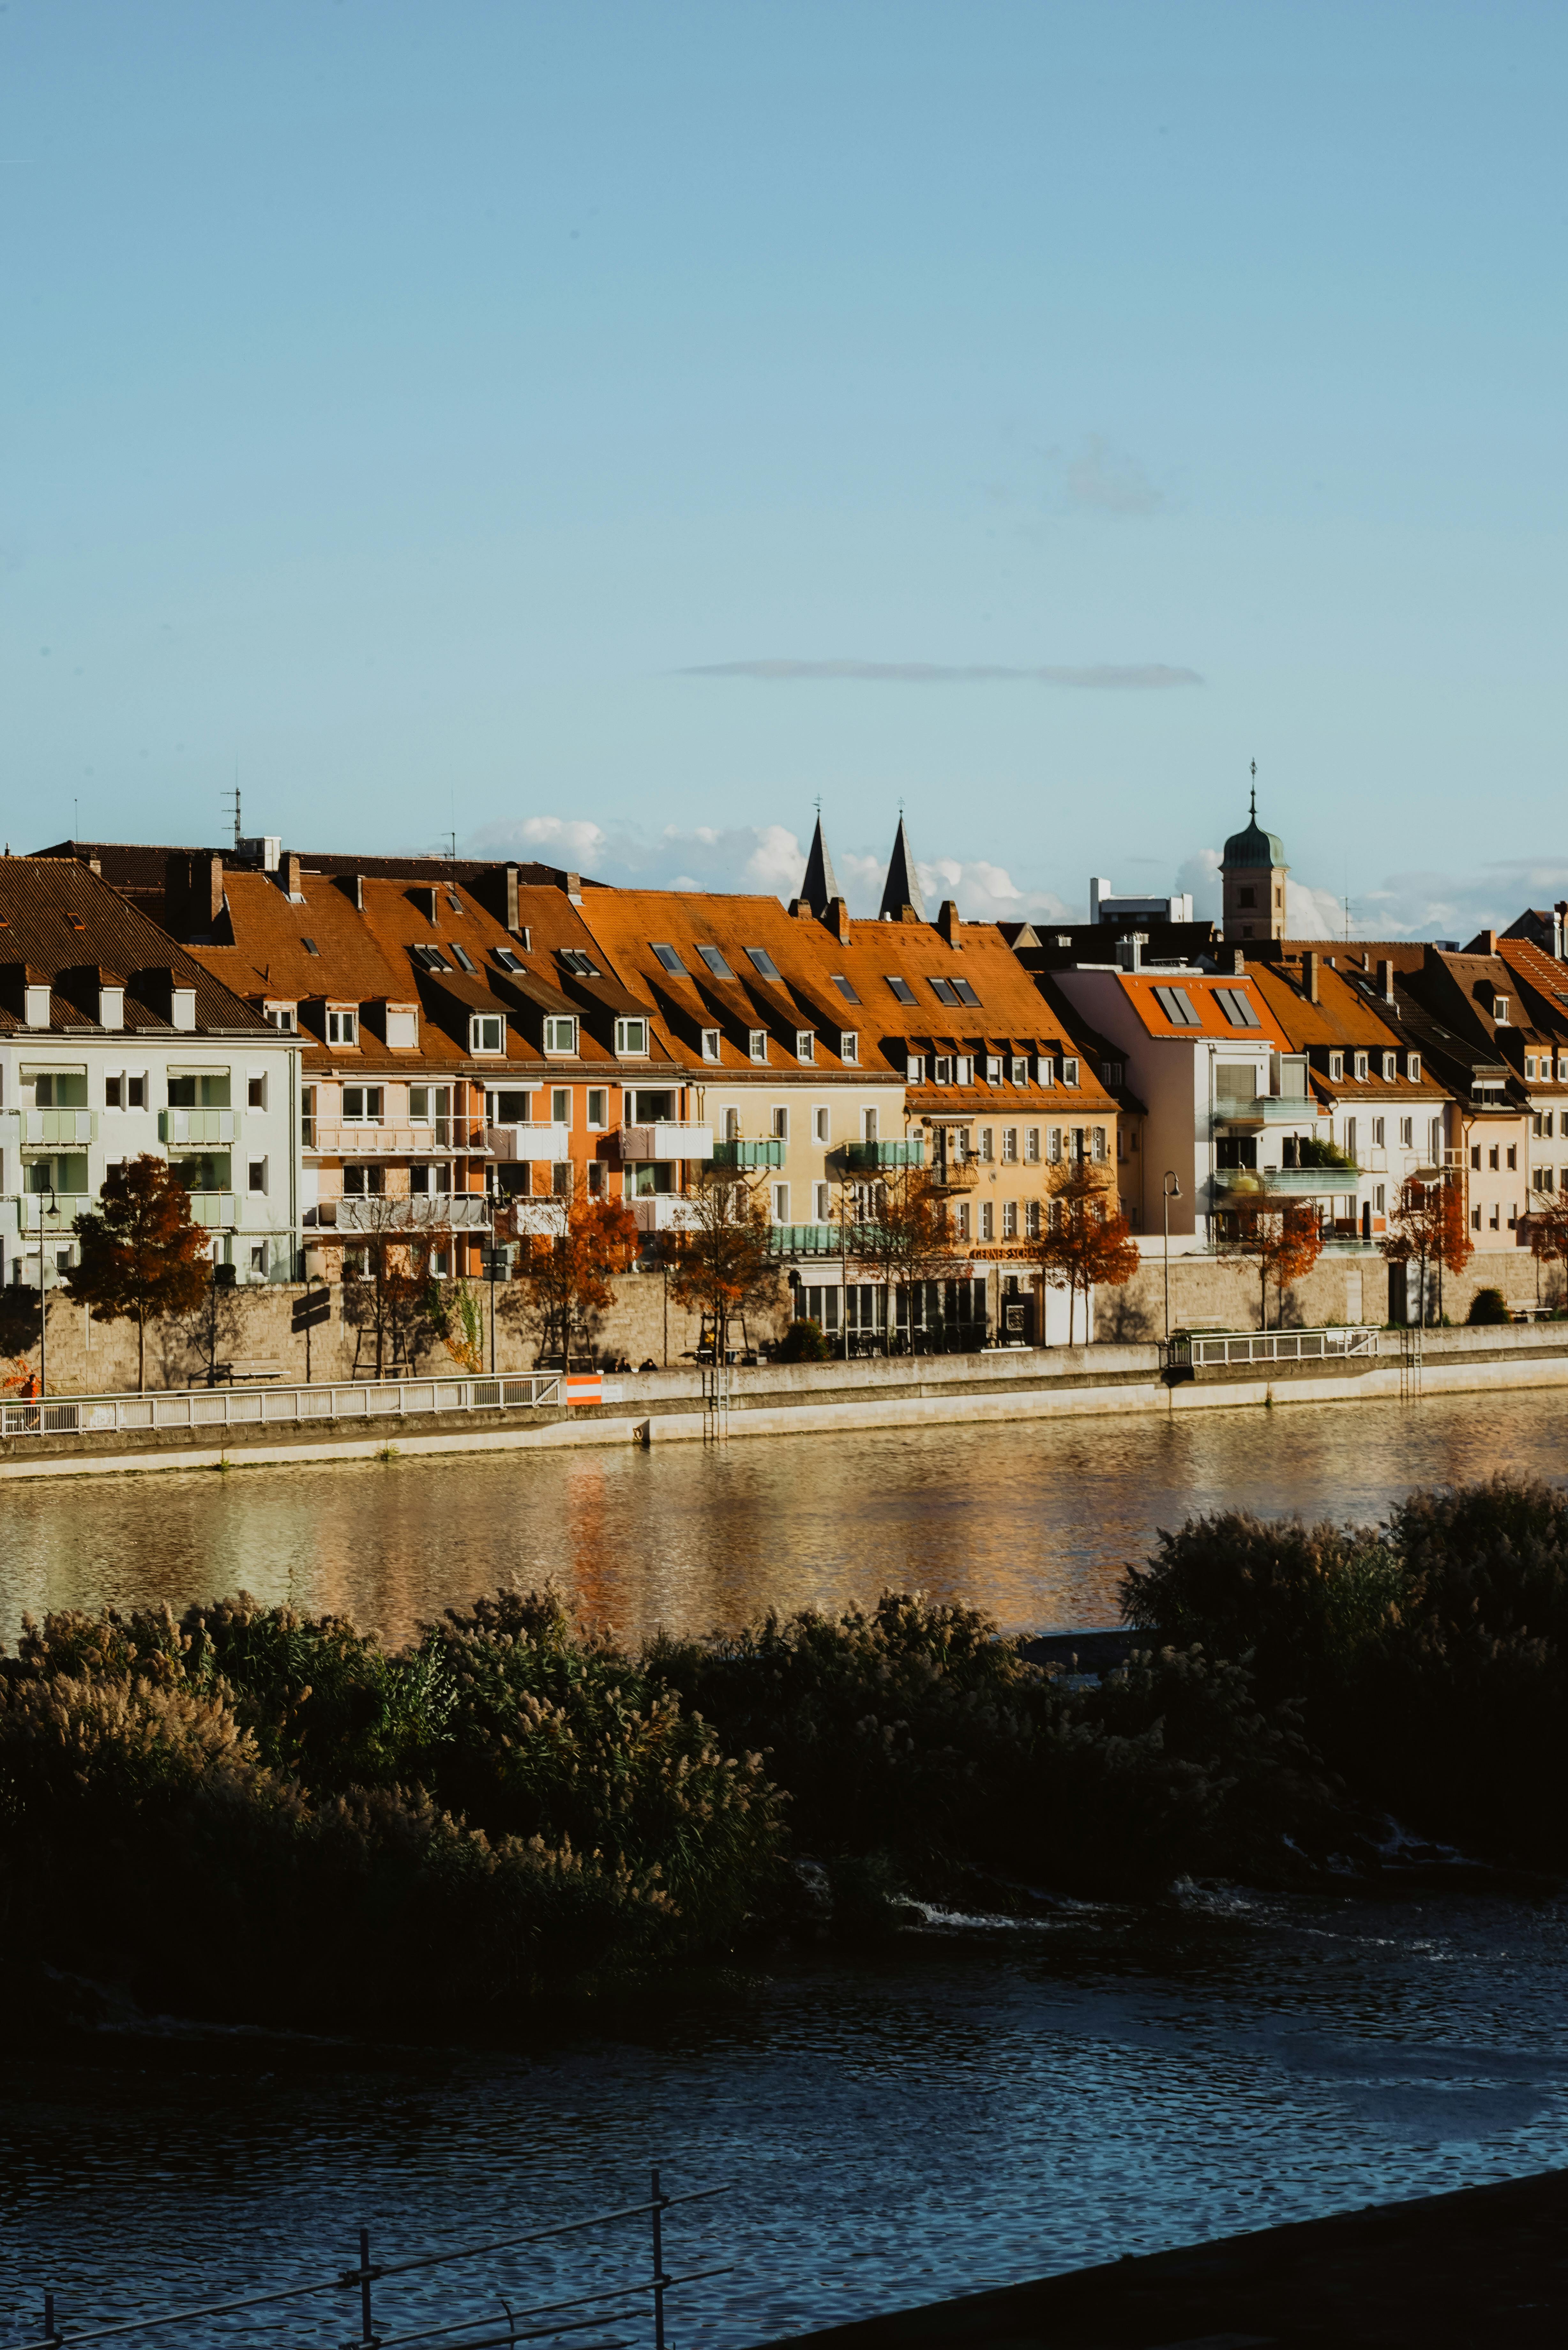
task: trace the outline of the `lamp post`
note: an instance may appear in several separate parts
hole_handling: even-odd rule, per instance
[[[1181,1196],[1179,1178],[1173,1170],[1166,1170],[1162,1180],[1162,1202],[1164,1234],[1164,1314],[1165,1339],[1168,1348],[1170,1337],[1169,1274],[1169,1206],[1171,1200]]]
[[[57,1197],[52,1185],[46,1184],[38,1188],[38,1243],[40,1302],[40,1362],[39,1390],[40,1399],[47,1395],[47,1292],[44,1222],[45,1215],[44,1194],[47,1193],[49,1217],[58,1219]]]

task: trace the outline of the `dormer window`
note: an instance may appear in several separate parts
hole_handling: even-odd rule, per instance
[[[858,1066],[858,1032],[839,1032],[839,1058],[845,1065]]]
[[[47,1029],[50,1024],[50,1003],[51,991],[48,985],[27,983],[25,992],[25,1020],[27,1027]]]
[[[704,1061],[718,1063],[722,1056],[722,1032],[716,1028],[706,1028],[701,1031],[701,1055]]]
[[[358,1045],[358,1011],[347,1009],[328,1009],[327,1015],[327,1040],[329,1045],[353,1048]]]
[[[498,1014],[480,1014],[470,1016],[470,1050],[475,1055],[501,1055],[504,1050],[504,1017]]]
[[[1047,1055],[1040,1055],[1036,1060],[1036,1074],[1038,1085],[1043,1088],[1052,1088],[1055,1082],[1054,1058]]]
[[[1492,1015],[1495,1024],[1510,1024],[1510,999],[1503,995],[1497,995],[1493,998]]]
[[[647,1056],[649,1050],[649,1023],[642,1018],[620,1018],[615,1023],[615,1048],[618,1056]]]
[[[765,1064],[767,1060],[767,1031],[760,1029],[749,1030],[749,1056],[752,1063]]]
[[[1392,1052],[1386,1052],[1382,1057],[1382,1075],[1385,1082],[1397,1082],[1397,1055]]]
[[[803,1030],[795,1033],[795,1058],[802,1063],[814,1063],[815,1037],[814,1031]]]
[[[285,1034],[296,1034],[296,1004],[268,1000],[263,1006],[264,1016],[269,1025]]]
[[[124,988],[118,985],[101,984],[99,991],[99,1024],[107,1030],[120,1030],[124,1024]]]
[[[577,1022],[574,1016],[553,1016],[545,1019],[544,1025],[544,1048],[546,1055],[553,1056],[574,1056],[577,1050]]]
[[[1406,1075],[1408,1082],[1417,1083],[1420,1082],[1422,1070],[1421,1056],[1417,1051],[1407,1054]]]
[[[1344,1081],[1344,1055],[1342,1051],[1331,1051],[1328,1055],[1328,1076],[1331,1081]]]
[[[1028,1083],[1028,1063],[1025,1057],[1009,1055],[1010,1083],[1015,1087],[1026,1087]]]
[[[1078,1059],[1075,1057],[1064,1057],[1062,1064],[1062,1081],[1064,1087],[1076,1087],[1080,1082]]]
[[[410,1006],[395,1006],[388,1005],[385,1015],[386,1043],[390,1050],[416,1050],[419,1044],[419,1017],[417,1009]]]
[[[1368,1079],[1369,1066],[1368,1055],[1365,1052],[1358,1051],[1355,1053],[1353,1064],[1355,1079],[1358,1082],[1365,1082]]]

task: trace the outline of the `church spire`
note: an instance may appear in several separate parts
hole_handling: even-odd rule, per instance
[[[898,825],[879,910],[881,916],[898,921],[906,906],[910,907],[920,920],[927,920],[927,915],[901,807]]]
[[[824,918],[831,902],[841,896],[822,823],[821,804],[818,800],[816,821],[799,897],[819,920]]]

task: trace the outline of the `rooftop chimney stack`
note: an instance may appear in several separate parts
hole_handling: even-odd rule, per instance
[[[1303,953],[1302,961],[1303,973],[1303,990],[1307,1001],[1315,1003],[1319,1002],[1319,956],[1315,951],[1308,951]]]
[[[1394,977],[1394,965],[1390,959],[1381,959],[1377,965],[1377,980],[1378,993],[1383,1001],[1390,1004],[1395,1002]]]
[[[518,867],[514,864],[508,864],[504,868],[505,896],[505,926],[509,933],[515,935],[520,930],[519,887]]]
[[[961,927],[960,919],[955,900],[949,899],[941,902],[937,920],[937,929],[949,947],[956,946],[959,942],[957,934]]]
[[[290,853],[284,858],[281,868],[285,891],[292,902],[303,899],[301,860],[297,854]]]

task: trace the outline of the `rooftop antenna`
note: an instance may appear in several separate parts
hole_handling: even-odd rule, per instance
[[[1255,758],[1251,762],[1251,779],[1250,813],[1251,819],[1255,824],[1256,813],[1256,797],[1255,780],[1257,770],[1257,764]]]
[[[225,802],[233,800],[233,819],[234,847],[236,856],[239,852],[242,837],[241,795],[237,778],[237,764],[236,760],[236,783],[232,791],[224,794]]]

